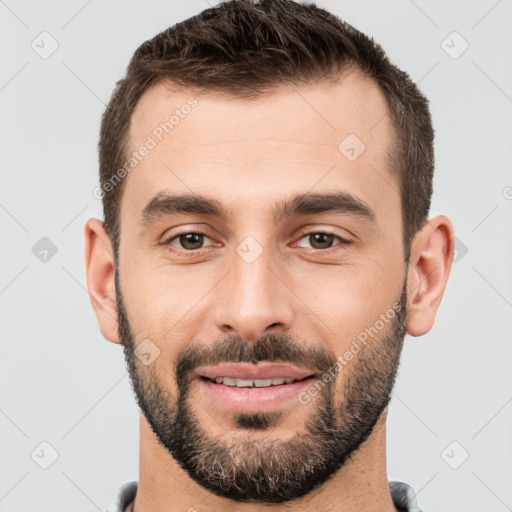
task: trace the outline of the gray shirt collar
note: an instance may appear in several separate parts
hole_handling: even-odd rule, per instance
[[[397,481],[389,481],[389,487],[394,505],[400,512],[423,512],[423,510],[419,507],[415,493],[412,487],[408,483]],[[134,480],[125,483],[118,489],[110,506],[103,512],[126,512],[127,507],[131,504],[135,497],[137,490],[138,482]]]

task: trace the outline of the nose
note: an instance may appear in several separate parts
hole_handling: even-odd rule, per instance
[[[230,335],[237,335],[248,341],[254,341],[264,334],[283,332],[291,328],[294,314],[292,301],[293,295],[284,283],[279,271],[279,267],[268,258],[265,250],[255,261],[250,262],[246,261],[235,252],[233,259],[233,267],[218,286],[219,291],[216,298],[214,320],[218,329]]]

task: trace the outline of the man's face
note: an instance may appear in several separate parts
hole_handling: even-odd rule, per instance
[[[171,91],[161,83],[144,93],[131,120],[130,152],[147,144],[148,136],[158,142],[127,177],[120,209],[120,241],[116,283],[119,329],[137,398],[148,422],[162,444],[193,479],[214,492],[232,499],[280,502],[303,496],[337,471],[366,439],[389,401],[404,338],[406,265],[404,261],[399,184],[387,165],[387,153],[392,142],[390,122],[384,98],[375,84],[355,74],[335,84],[283,89],[254,101]],[[154,130],[193,96],[198,101],[159,141]],[[170,196],[188,196],[186,200],[170,200]],[[198,197],[214,204],[197,203]]]

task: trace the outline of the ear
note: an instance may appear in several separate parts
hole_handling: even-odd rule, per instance
[[[103,224],[100,220],[92,218],[87,221],[85,228],[85,258],[87,285],[91,303],[95,312],[102,335],[109,341],[113,343],[119,343],[117,312],[115,306],[116,295],[114,278],[115,274],[114,255],[112,244]]]
[[[454,231],[450,220],[444,216],[437,216],[429,220],[416,234],[411,244],[411,252],[407,286],[407,315],[406,332],[412,336],[420,336],[425,334],[434,326],[435,317],[445,289],[451,268],[454,250]]]

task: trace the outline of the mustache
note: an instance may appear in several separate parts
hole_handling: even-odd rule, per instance
[[[310,370],[314,373],[324,373],[336,363],[336,356],[322,347],[310,346],[289,336],[268,334],[261,337],[254,341],[249,342],[238,336],[234,336],[220,340],[208,346],[198,342],[193,342],[179,354],[175,366],[175,371],[178,387],[186,386],[192,371],[201,366],[215,366],[221,363],[249,363],[256,364],[260,362],[269,362],[290,364]]]

